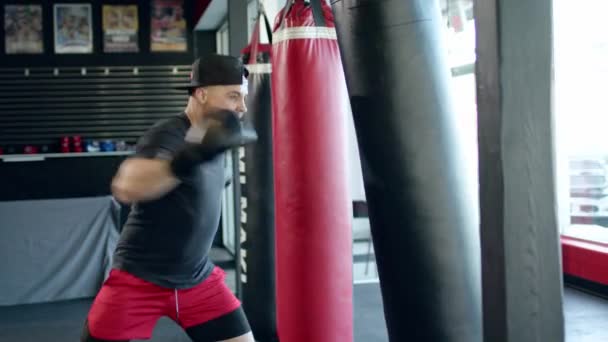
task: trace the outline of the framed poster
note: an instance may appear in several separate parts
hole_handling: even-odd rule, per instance
[[[138,33],[138,10],[137,5],[103,5],[103,48],[104,52],[139,52]]]
[[[183,15],[183,0],[151,0],[151,40],[150,47],[152,52],[184,52],[188,50],[187,43],[187,25],[185,17]]]
[[[39,5],[4,5],[4,12],[5,49],[6,54],[39,54],[44,52],[42,16],[42,7]]]
[[[93,44],[91,4],[54,4],[54,37],[55,53],[61,54],[70,53],[93,53]]]

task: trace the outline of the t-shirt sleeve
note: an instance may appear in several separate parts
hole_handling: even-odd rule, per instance
[[[142,158],[148,158],[171,159],[179,147],[183,145],[184,141],[183,137],[180,133],[168,128],[162,128],[160,129],[154,129],[147,132],[140,138],[136,146],[134,156]]]

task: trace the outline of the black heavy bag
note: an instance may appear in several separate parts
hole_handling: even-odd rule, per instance
[[[240,277],[236,281],[240,283],[243,306],[251,325],[256,340],[262,342],[277,341],[276,322],[275,278],[274,217],[272,153],[272,119],[270,74],[271,70],[270,60],[271,44],[260,44],[259,23],[263,20],[270,40],[272,33],[266,14],[261,9],[250,43],[243,51],[243,59],[250,74],[248,78],[248,89],[249,93],[246,103],[248,108],[247,117],[258,133],[258,142],[240,150],[239,166],[241,187],[241,243]]]
[[[444,54],[445,48],[441,38],[441,21],[438,1],[420,0],[385,1],[337,0],[333,4],[338,39],[342,56],[364,171],[365,189],[390,341],[461,342],[480,342],[482,337],[481,313],[479,233],[476,224],[476,203],[470,195],[475,190],[466,188],[463,141],[459,136],[457,118],[451,102],[449,89],[450,75]]]

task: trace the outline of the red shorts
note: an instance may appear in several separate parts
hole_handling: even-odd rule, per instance
[[[185,329],[198,325],[223,316],[232,312],[239,308],[241,304],[226,285],[224,271],[216,267],[205,281],[195,287],[181,290],[163,288],[134,276],[122,270],[113,269],[95,299],[87,318],[88,327],[90,335],[98,339],[117,340],[142,339],[150,339],[155,325],[159,318],[163,316],[169,317]]]

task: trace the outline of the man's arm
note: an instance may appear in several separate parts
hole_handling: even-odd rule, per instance
[[[142,202],[157,199],[174,189],[179,183],[178,178],[171,172],[170,162],[178,148],[183,144],[183,136],[173,126],[151,128],[138,142],[134,155],[122,162],[112,181],[111,190],[116,199],[124,203]]]
[[[122,163],[112,183],[112,192],[119,201],[128,203],[158,199],[175,188],[179,184],[181,179],[190,175],[193,169],[202,163],[212,159],[232,148],[255,142],[258,138],[254,128],[243,128],[236,114],[228,111],[218,111],[213,118],[215,124],[209,124],[204,132],[197,128],[191,127],[185,138],[168,130],[153,130],[143,137],[136,150],[136,155]]]
[[[129,203],[147,201],[158,199],[175,188],[179,184],[179,180],[171,173],[170,161],[161,159],[151,159],[135,157],[126,160],[121,164],[117,173],[112,182],[112,193],[118,200],[124,203]]]

